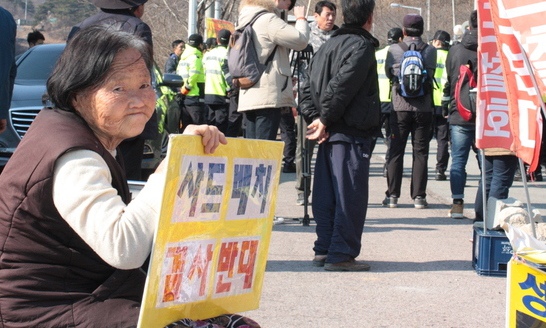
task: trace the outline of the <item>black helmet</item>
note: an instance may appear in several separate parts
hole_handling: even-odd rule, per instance
[[[443,46],[447,46],[449,45],[451,40],[450,35],[449,33],[443,30],[437,30],[435,34],[434,35],[433,40],[437,40],[441,41]]]

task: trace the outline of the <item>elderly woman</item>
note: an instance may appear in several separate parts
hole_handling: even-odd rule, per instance
[[[47,90],[56,108],[42,110],[35,120],[0,177],[1,192],[0,197],[0,315],[4,327],[136,327],[146,274],[141,268],[150,252],[159,210],[164,177],[161,166],[151,177],[133,202],[116,149],[122,140],[139,135],[155,109],[155,94],[151,86],[152,53],[145,41],[129,33],[97,26],[84,29],[68,44],[47,83]],[[214,126],[188,126],[185,133],[201,135],[205,153],[211,153],[222,143],[227,143],[225,137]]]

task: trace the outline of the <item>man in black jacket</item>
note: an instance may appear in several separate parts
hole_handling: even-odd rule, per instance
[[[453,201],[453,205],[449,212],[451,218],[459,219],[464,217],[463,213],[464,205],[464,190],[466,182],[466,167],[469,156],[470,150],[475,147],[475,117],[468,121],[466,121],[462,118],[457,109],[455,94],[455,88],[459,73],[459,69],[461,65],[466,65],[470,61],[475,68],[477,64],[478,30],[477,11],[473,11],[470,17],[469,29],[465,31],[461,42],[451,47],[446,60],[446,67],[448,80],[445,85],[444,90],[444,96],[450,98],[450,103],[443,106],[449,106],[449,114],[448,118],[450,134],[452,163],[450,169],[450,184]]]
[[[309,68],[309,78],[304,82],[301,106],[302,113],[309,124],[306,138],[318,141],[319,145],[315,167],[312,206],[316,224],[317,239],[314,246],[315,257],[313,263],[330,271],[366,271],[371,268],[367,263],[354,261],[361,251],[361,238],[367,210],[369,171],[372,138],[379,128],[380,106],[377,67],[375,56],[375,49],[380,43],[370,34],[375,0],[343,0],[341,4],[344,15],[344,25],[333,33],[332,37],[320,48],[311,61]]]
[[[144,5],[148,0],[92,0],[91,2],[101,10],[100,12],[84,20],[84,21],[73,27],[68,37],[69,41],[80,29],[94,25],[105,25],[114,27],[129,33],[133,33],[146,41],[153,50],[152,33],[150,27],[140,19],[144,13]],[[119,146],[123,157],[127,180],[142,180],[141,168],[143,157],[144,145],[145,139],[154,139],[158,137],[158,126],[157,117],[154,111],[154,113],[146,125],[142,134],[136,137],[125,140]]]

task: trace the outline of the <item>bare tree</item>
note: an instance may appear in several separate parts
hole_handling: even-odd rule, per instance
[[[188,37],[188,0],[150,0],[146,4],[144,17],[142,19],[151,27],[153,35],[155,59],[162,68],[168,56],[171,51],[171,42],[176,39],[181,39],[186,41]],[[241,0],[222,0],[221,19],[235,23],[237,18],[238,5]],[[214,0],[201,0],[197,9],[197,29],[198,33],[203,34],[205,29],[205,15],[206,9],[213,5]]]
[[[436,30],[441,29],[453,35],[453,20],[457,25],[467,21],[474,6],[474,0],[454,0],[450,1],[444,0],[376,0],[374,15],[373,35],[380,40],[382,46],[386,45],[386,38],[388,30],[393,27],[401,27],[404,15],[417,12],[416,10],[399,7],[391,7],[391,3],[395,2],[405,6],[417,7],[421,8],[422,15],[425,21],[425,28],[430,25],[430,30],[425,30],[423,37],[428,42]],[[171,42],[176,39],[188,40],[188,0],[149,0],[146,4],[143,20],[151,26],[153,33],[155,58],[162,68],[168,55],[171,51]],[[236,23],[240,0],[222,0],[221,19]],[[213,4],[215,0],[198,0],[199,5],[197,11],[197,29],[199,33],[204,34],[205,11]],[[308,7],[307,11],[309,15],[313,16],[315,4],[320,0],[297,0],[296,4]],[[343,23],[341,5],[341,0],[331,0],[338,8],[336,23],[339,27]],[[430,11],[430,18],[426,15]],[[427,3],[431,5],[427,9]]]

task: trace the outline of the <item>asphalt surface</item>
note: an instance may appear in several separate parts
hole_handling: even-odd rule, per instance
[[[448,181],[434,181],[434,168],[436,161],[436,140],[431,141],[427,198],[430,206],[426,209],[415,209],[409,193],[411,169],[411,144],[406,149],[402,190],[398,208],[386,208],[381,206],[386,188],[386,180],[382,174],[386,146],[379,140],[371,162],[369,209],[362,238],[363,248],[358,260],[371,264],[370,272],[329,272],[312,265],[315,228],[310,205],[309,210],[311,221],[309,226],[303,226],[304,207],[296,205],[295,174],[282,174],[277,199],[276,216],[284,218],[284,222],[273,227],[268,261],[259,309],[243,313],[267,328],[291,327],[503,327],[505,323],[506,299],[506,277],[498,277],[478,275],[472,266],[473,205],[480,176],[476,158],[471,156],[467,165],[468,179],[465,191],[465,219],[450,219],[447,214],[452,200]],[[544,215],[546,211],[546,182],[528,182],[530,203]],[[522,182],[515,182],[509,195],[526,202],[526,195]]]

